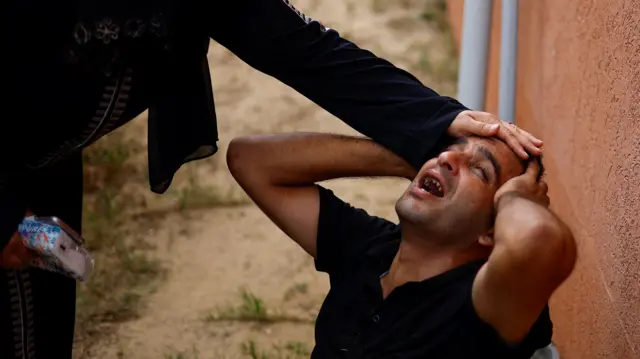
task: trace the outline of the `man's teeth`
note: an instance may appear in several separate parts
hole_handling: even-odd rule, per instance
[[[442,185],[434,178],[428,177],[424,182],[424,187],[427,191],[428,192],[435,194],[439,196],[442,196],[443,192],[442,191]],[[436,189],[436,191],[433,191],[429,189]]]
[[[424,184],[428,186],[428,185],[432,185],[437,187],[438,189],[438,191],[442,192],[442,186],[439,182],[434,179],[430,177],[425,181],[424,180]]]

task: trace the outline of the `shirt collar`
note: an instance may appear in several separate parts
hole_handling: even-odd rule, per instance
[[[377,275],[381,276],[388,271],[399,249],[401,240],[399,234],[393,239],[380,243],[373,247],[367,252],[367,256]],[[420,282],[406,283],[412,285],[427,285],[431,286],[439,283],[456,281],[459,279],[473,275],[474,277],[481,267],[488,259],[483,258],[477,260],[471,261]]]

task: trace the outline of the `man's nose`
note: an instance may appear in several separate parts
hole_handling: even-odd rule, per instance
[[[456,152],[450,151],[445,151],[440,154],[437,159],[437,162],[439,166],[448,171],[454,176],[458,174],[460,167],[462,159],[462,154]]]

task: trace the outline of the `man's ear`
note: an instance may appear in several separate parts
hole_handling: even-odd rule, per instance
[[[494,245],[494,239],[493,235],[494,233],[492,228],[491,230],[484,235],[480,236],[478,240],[478,243],[483,246],[488,247],[493,247]]]

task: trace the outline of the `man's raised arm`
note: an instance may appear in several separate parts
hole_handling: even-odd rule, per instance
[[[292,134],[263,135],[233,139],[227,153],[227,163],[232,174],[240,185],[262,211],[282,230],[312,256],[316,257],[316,246],[319,210],[319,195],[315,183],[336,178],[353,177],[390,176],[412,178],[417,171],[404,160],[382,146],[368,139],[338,135],[314,133],[290,133]]]
[[[572,272],[576,259],[576,245],[571,230],[554,214],[547,208],[548,202],[546,182],[537,179],[540,168],[536,161],[531,161],[525,173],[506,182],[496,194],[495,205],[497,212],[494,229],[494,247],[489,259],[478,273],[473,288],[473,302],[479,317],[494,327],[507,342],[517,344],[526,336],[547,304],[551,295]]]

